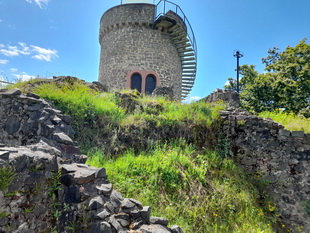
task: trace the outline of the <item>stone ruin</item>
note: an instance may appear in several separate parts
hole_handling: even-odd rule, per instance
[[[13,179],[4,190],[0,190],[0,233],[25,233],[70,232],[111,233],[119,232],[144,233],[182,233],[180,227],[176,226],[168,227],[168,220],[158,217],[151,217],[151,208],[143,205],[135,199],[122,197],[121,193],[113,189],[113,185],[108,181],[105,169],[92,167],[85,164],[87,157],[80,152],[77,142],[71,140],[75,132],[70,125],[70,117],[53,108],[49,102],[41,99],[38,95],[31,93],[24,95],[17,89],[11,90],[0,90],[0,126],[1,130],[0,139],[0,169],[8,168],[14,171]]]
[[[223,131],[227,140],[231,156],[243,167],[245,171],[256,175],[266,182],[265,192],[276,204],[280,221],[285,225],[293,229],[299,229],[299,232],[310,232],[310,210],[308,205],[310,204],[310,134],[307,134],[302,131],[290,131],[285,129],[282,125],[275,122],[269,118],[264,118],[253,115],[239,108],[239,96],[237,92],[218,89],[209,96],[205,98],[205,102],[215,102],[220,100],[228,103],[228,107],[226,111],[221,111],[221,117],[223,121]]]

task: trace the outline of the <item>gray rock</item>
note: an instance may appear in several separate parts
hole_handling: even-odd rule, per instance
[[[96,223],[91,223],[90,228],[90,229],[89,233],[113,233],[111,226],[108,222],[94,222]]]
[[[18,131],[20,127],[20,121],[19,117],[18,117],[14,115],[10,115],[12,116],[8,117],[4,123],[4,130],[10,135],[14,134],[14,133],[18,132]]]
[[[151,208],[149,206],[145,206],[141,211],[140,209],[140,213],[142,218],[143,223],[149,224],[150,220],[150,218]]]
[[[11,90],[8,90],[2,94],[9,96],[18,96],[22,94],[22,92],[17,88],[15,88]]]
[[[53,137],[53,141],[54,140],[59,143],[62,143],[68,145],[73,145],[73,142],[71,138],[65,134],[61,132],[59,133],[54,133]]]
[[[10,152],[8,151],[1,151],[0,149],[0,159],[7,161],[9,158],[9,156]]]
[[[104,220],[112,214],[105,209],[104,210],[96,215],[97,217],[98,218]]]
[[[29,92],[25,94],[27,95],[25,96],[37,99],[40,99],[40,96],[34,93],[30,92]]]
[[[162,225],[167,226],[169,222],[168,220],[164,218],[151,216],[150,219],[150,223],[153,224],[158,224]]]
[[[90,210],[95,210],[100,209],[104,207],[104,202],[102,198],[103,197],[97,196],[93,198],[92,198],[89,203],[88,208]]]
[[[182,229],[178,226],[176,225],[172,225],[174,226],[170,226],[172,227],[170,228],[172,233],[183,233]]]
[[[107,195],[111,194],[112,190],[112,184],[110,183],[108,184],[103,184],[100,186],[96,186],[96,190],[97,189],[99,194]]]
[[[171,232],[167,227],[160,225],[143,225],[137,230],[139,230],[143,233],[171,233]]]
[[[291,131],[291,133],[292,137],[299,138],[304,138],[305,134],[303,131]]]

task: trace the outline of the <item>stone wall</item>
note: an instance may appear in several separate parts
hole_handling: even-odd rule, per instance
[[[306,203],[310,201],[310,134],[306,134],[301,131],[291,131],[287,130],[281,125],[268,118],[265,119],[251,114],[238,108],[232,107],[228,107],[227,111],[222,111],[221,116],[224,122],[223,130],[229,142],[231,156],[243,167],[245,171],[253,174],[266,182],[266,192],[276,204],[279,217],[286,229],[290,228],[295,229],[293,232],[310,232],[310,221],[309,210],[306,210]],[[239,106],[237,99],[238,93],[230,91],[217,90],[205,99],[208,102],[214,102],[221,99],[229,103],[230,106]]]
[[[168,233],[179,233],[183,231],[177,226],[168,227],[168,220],[158,217],[150,217],[150,207],[143,207],[139,201],[129,198],[123,198],[121,194],[113,189],[113,185],[109,182],[104,168],[95,168],[84,164],[87,157],[81,154],[76,143],[70,137],[74,133],[70,125],[70,118],[59,111],[52,108],[50,104],[31,93],[24,95],[17,89],[9,91],[0,90],[0,170],[1,176],[0,205],[0,233],[9,233],[82,232],[101,233],[114,233],[118,232],[147,233],[157,232]],[[8,180],[8,186],[3,185],[3,179]]]
[[[175,99],[181,99],[181,86],[182,70],[180,58],[176,48],[168,33],[152,28],[154,18],[155,6],[150,4],[125,4],[110,9],[102,15],[100,26],[100,39],[101,50],[99,72],[99,81],[108,86],[110,90],[117,90],[124,89],[126,85],[127,76],[130,71],[139,70],[143,70],[156,72],[159,75],[161,87],[172,87]]]

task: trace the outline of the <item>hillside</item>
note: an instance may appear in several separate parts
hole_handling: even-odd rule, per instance
[[[304,223],[296,222],[295,215],[286,219],[283,210],[288,207],[286,202],[275,198],[274,193],[290,190],[291,186],[283,187],[270,181],[276,172],[269,168],[268,179],[261,164],[265,158],[273,164],[278,163],[277,156],[294,142],[286,143],[292,137],[299,139],[301,152],[308,156],[309,150],[309,135],[299,133],[296,137],[294,132],[288,133],[276,123],[257,118],[239,110],[229,108],[222,102],[208,104],[203,101],[187,105],[157,97],[142,96],[134,92],[125,92],[107,93],[101,92],[100,86],[91,85],[71,77],[56,79],[56,81],[33,81],[16,85],[23,91],[32,91],[50,102],[63,113],[71,116],[72,126],[75,132],[74,140],[78,142],[83,153],[88,155],[87,165],[106,168],[109,180],[124,196],[137,199],[147,206],[151,206],[152,214],[167,218],[171,224],[177,224],[186,232],[288,232],[292,229],[304,233]],[[307,170],[302,170],[307,160],[294,163],[295,175],[305,178]],[[262,156],[256,162],[254,154],[267,149],[272,152],[269,158]],[[259,143],[260,149],[248,149]],[[255,141],[250,135],[257,131]],[[308,211],[309,206],[306,202],[304,210]],[[310,218],[297,210],[305,219]],[[305,194],[309,185],[304,184]],[[271,143],[265,149],[266,140]],[[293,193],[292,198],[301,193]],[[277,140],[283,140],[276,146]],[[295,185],[297,181],[288,181]],[[292,160],[295,150],[291,154]],[[287,201],[290,206],[295,205]],[[286,169],[281,174],[286,174]]]

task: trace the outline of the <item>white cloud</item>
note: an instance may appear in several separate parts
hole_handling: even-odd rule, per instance
[[[183,102],[183,103],[188,104],[193,103],[191,102],[195,102],[201,99],[202,99],[202,97],[196,96],[189,96],[191,97],[187,97]]]
[[[50,61],[58,57],[57,52],[57,50],[47,49],[42,48],[37,46],[31,45],[32,49],[33,47],[33,52],[36,52],[37,54],[31,57],[40,60]]]
[[[0,59],[0,65],[4,65],[8,63],[10,61],[6,60]]]
[[[23,82],[36,78],[36,76],[32,76],[27,74],[28,73],[22,72],[19,74],[13,74],[13,77],[14,75],[17,79],[17,81]]]
[[[38,46],[32,45],[28,46],[26,43],[22,42],[18,42],[18,45],[13,46],[9,45],[6,46],[2,44],[0,44],[0,54],[2,54],[9,57],[24,55],[32,55],[32,58],[40,60],[49,61],[58,58],[58,51],[54,49],[48,49],[42,48]]]
[[[44,6],[47,6],[50,0],[25,0],[30,3],[36,3],[42,10]]]
[[[19,70],[16,68],[10,68],[10,71],[13,73],[17,72]]]

